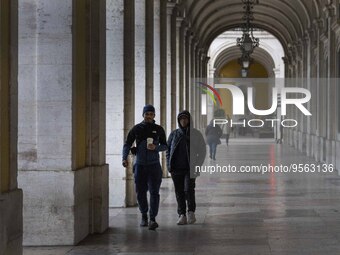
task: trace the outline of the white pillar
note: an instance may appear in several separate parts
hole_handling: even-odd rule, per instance
[[[191,33],[190,28],[188,28],[185,37],[186,35],[185,46],[185,109],[189,111],[190,111],[191,93],[191,86],[192,88],[193,84],[191,84]]]
[[[135,21],[136,17],[135,10],[135,0],[124,0],[124,109],[123,113],[124,121],[124,132],[123,139],[125,140],[128,134],[132,127],[136,124],[135,98],[136,88],[135,90],[136,70],[136,60],[135,53],[136,55],[135,35],[137,27],[136,28]],[[126,178],[125,176],[126,183],[125,206],[135,206],[137,202],[136,201],[136,196],[134,188],[134,179],[132,167],[133,163],[132,161],[132,157],[128,157],[129,165],[125,170]],[[138,120],[139,122],[142,117],[142,113],[140,113]],[[141,93],[145,92],[145,87],[143,87]]]
[[[160,66],[160,61],[161,63],[160,54],[160,4],[160,0],[152,0],[154,1],[154,5],[153,28],[154,31],[153,36],[153,61],[154,59],[153,68],[153,86],[154,94],[153,92],[154,97],[153,102],[154,100],[154,106],[156,110],[156,115],[155,119],[158,124],[162,124],[160,123],[161,109],[161,90],[160,71],[161,73]]]
[[[336,40],[334,32],[332,29],[332,25],[336,20],[335,11],[332,5],[329,5],[326,11],[326,15],[328,24],[327,29],[328,27],[328,44],[327,46],[329,55],[327,64],[328,66],[328,80],[326,96],[327,98],[327,127],[326,162],[329,163],[336,164],[336,141],[335,143],[336,135],[336,118],[336,112],[331,109],[336,109],[337,105],[336,96],[336,88],[337,84],[335,79],[334,79],[337,75],[337,54],[332,54],[333,52],[336,53]]]
[[[27,129],[20,124],[18,141],[19,155],[19,171],[18,178],[20,186],[24,188],[24,245],[74,245],[88,234],[88,230],[83,231],[82,237],[76,236],[74,227],[76,218],[75,202],[74,198],[75,182],[75,173],[82,173],[72,171],[72,39],[71,27],[72,23],[72,1],[52,1],[42,0],[31,6],[30,12],[32,19],[22,23],[19,32],[20,37],[19,44],[19,57],[20,67],[19,82],[20,106],[22,98],[23,105],[19,109],[19,123],[31,123],[31,128]],[[24,6],[20,4],[19,13],[28,13]],[[26,115],[27,109],[31,109],[30,113]],[[83,226],[88,229],[88,223]],[[27,117],[30,122],[25,122]],[[89,195],[86,190],[85,196]],[[32,61],[26,62],[29,58]],[[54,225],[53,222],[60,222]],[[27,81],[31,81],[28,86]],[[39,9],[40,15],[37,15]]]
[[[145,48],[146,46],[146,28],[145,24],[146,12],[146,8],[145,10],[146,5],[145,0],[135,0],[135,32],[134,36],[135,52],[135,87],[135,123],[138,123],[142,121],[142,111],[145,104],[146,96],[146,54]]]
[[[172,68],[171,64],[172,58],[171,44],[172,38],[172,17],[173,9],[175,6],[175,4],[171,2],[167,2],[166,11],[166,44],[166,93],[167,97],[166,114],[166,122],[167,120],[166,130],[167,134],[170,134],[172,127],[171,122],[172,124],[172,110],[173,112],[172,105],[172,89],[171,91],[172,83]]]
[[[122,166],[122,149],[125,137],[124,136],[124,117],[122,113],[124,110],[124,0],[106,0],[107,9],[106,12],[107,42],[106,46],[107,50],[106,57],[107,68],[106,77],[107,90],[106,103],[106,155],[107,161],[110,166],[109,185],[110,190],[109,201],[110,207],[120,207],[125,206],[125,195],[126,189],[125,172]]]
[[[214,116],[214,104],[212,100],[208,95],[207,98],[207,122],[206,124],[208,125],[210,121]],[[209,70],[207,83],[212,86],[214,87],[215,85],[214,81],[214,77],[216,69],[212,67],[210,67]]]
[[[176,114],[176,117],[180,110],[183,110],[183,90],[181,78],[181,74],[183,70],[181,70],[181,47],[182,49],[181,40],[181,28],[183,20],[183,18],[181,17],[176,17],[176,61],[175,59],[176,65],[176,98],[177,96],[176,105],[176,111],[175,116]]]
[[[33,19],[22,23],[21,31],[23,31],[19,46],[22,49],[31,47],[31,51],[23,50],[19,58],[21,62],[19,80],[20,101],[27,94],[32,102],[25,102],[34,112],[33,128],[26,130],[23,126],[19,126],[20,133],[18,142],[19,146],[19,185],[24,188],[24,245],[75,245],[90,233],[104,231],[108,225],[107,188],[108,167],[105,163],[105,76],[105,26],[105,1],[57,1],[41,0],[30,8]],[[35,84],[27,84],[31,74],[27,70],[35,70]],[[19,108],[19,116],[24,118],[18,123],[24,123],[26,109]],[[27,52],[32,62],[25,62]],[[26,40],[25,34],[30,34],[32,40]],[[31,144],[26,147],[26,136]],[[32,65],[25,70],[24,64]],[[19,10],[24,11],[24,5]],[[89,32],[88,27],[92,28]]]

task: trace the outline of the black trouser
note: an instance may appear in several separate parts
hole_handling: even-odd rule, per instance
[[[190,174],[188,170],[188,173],[184,174],[172,174],[172,179],[174,183],[176,196],[177,203],[178,207],[177,211],[179,215],[184,214],[186,214],[186,201],[187,203],[188,211],[196,212],[195,211],[196,207],[195,198],[195,178],[190,178]]]
[[[135,184],[137,196],[137,199],[140,211],[143,215],[147,214],[149,208],[147,198],[147,190],[150,194],[150,207],[149,214],[151,220],[154,220],[158,213],[160,196],[159,193],[160,187],[162,180],[162,170],[160,164],[157,164],[145,166],[136,164],[135,167],[134,178],[135,176]]]
[[[226,143],[228,146],[230,134],[226,134]]]

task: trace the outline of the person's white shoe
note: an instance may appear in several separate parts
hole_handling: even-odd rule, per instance
[[[190,224],[194,224],[196,221],[195,213],[191,211],[188,212],[188,216],[187,223]]]
[[[186,215],[182,214],[182,216],[181,214],[177,222],[177,225],[183,225],[187,224],[187,219]]]

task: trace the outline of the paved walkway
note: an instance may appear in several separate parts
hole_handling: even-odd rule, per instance
[[[197,206],[197,223],[193,225],[177,226],[176,203],[171,179],[164,179],[162,184],[160,212],[157,220],[161,227],[156,231],[150,231],[146,228],[139,228],[140,216],[136,208],[110,209],[110,228],[105,234],[91,236],[75,247],[28,247],[24,249],[24,255],[117,255],[223,255],[321,255],[340,255],[340,178],[335,171],[331,173],[319,173],[316,165],[316,173],[237,173],[203,174],[198,179],[196,192]],[[207,161],[205,165],[235,166],[237,170],[242,166],[269,166],[292,166],[291,171],[295,166],[290,163],[305,163],[312,168],[315,162],[299,153],[295,150],[285,145],[278,145],[267,139],[231,139],[229,147],[223,144],[218,147],[217,160],[213,162]]]

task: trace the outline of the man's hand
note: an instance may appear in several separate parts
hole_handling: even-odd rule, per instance
[[[126,167],[128,166],[128,161],[127,160],[123,160],[122,163],[123,166]]]
[[[154,144],[148,144],[147,147],[147,149],[151,150],[155,150],[156,149],[156,145]]]

